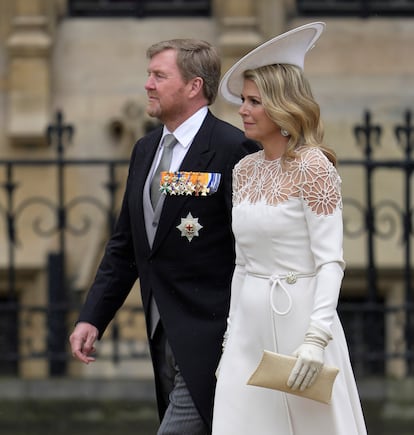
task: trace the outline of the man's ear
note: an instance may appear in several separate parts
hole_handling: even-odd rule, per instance
[[[203,90],[203,79],[200,77],[196,77],[192,79],[191,79],[189,83],[190,87],[190,95],[191,97],[195,97],[198,95],[202,94]]]

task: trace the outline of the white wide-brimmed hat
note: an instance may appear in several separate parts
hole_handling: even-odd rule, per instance
[[[254,69],[262,66],[276,64],[290,64],[299,66],[303,71],[305,55],[314,45],[325,28],[325,23],[321,22],[314,22],[296,28],[282,34],[264,43],[250,52],[242,58],[229,69],[223,77],[220,83],[219,90],[222,96],[228,101],[235,104],[241,104],[240,97],[243,85],[243,72],[249,69]]]

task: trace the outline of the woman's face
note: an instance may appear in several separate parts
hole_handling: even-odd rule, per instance
[[[263,146],[270,145],[276,141],[280,136],[280,128],[269,118],[264,109],[259,91],[255,83],[251,80],[245,78],[242,93],[242,104],[239,110],[239,113],[242,119],[246,136],[256,141],[260,142]]]

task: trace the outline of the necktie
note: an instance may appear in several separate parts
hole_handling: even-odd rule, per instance
[[[173,149],[177,141],[173,134],[167,134],[163,140],[163,150],[161,158],[157,168],[156,169],[153,178],[151,182],[151,188],[150,195],[152,203],[154,210],[157,204],[161,193],[160,190],[160,186],[161,172],[169,170],[172,158]]]

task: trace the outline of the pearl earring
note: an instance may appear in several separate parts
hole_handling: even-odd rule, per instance
[[[285,137],[289,136],[289,132],[287,130],[283,129],[279,130],[281,131],[281,135]]]

